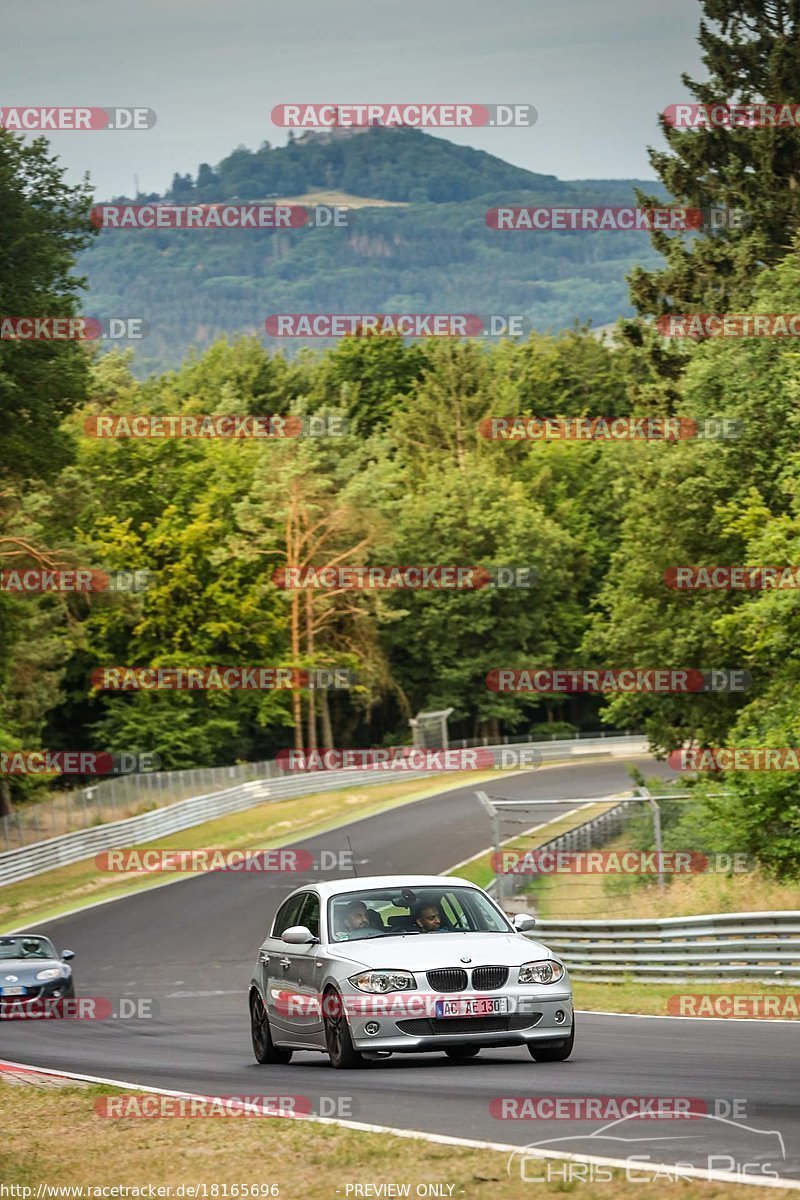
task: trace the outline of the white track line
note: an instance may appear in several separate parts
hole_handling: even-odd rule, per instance
[[[683,1022],[690,1021],[698,1021],[702,1022],[715,1021],[746,1023],[769,1024],[788,1024],[796,1026],[800,1025],[800,1021],[795,1018],[749,1018],[686,1016],[680,1016],[669,1014],[651,1014],[629,1013],[600,1010],[585,1010],[575,1009],[588,1015],[606,1015],[614,1017],[624,1017],[638,1019],[674,1020]],[[712,997],[716,993],[709,993]]]
[[[505,1153],[519,1153],[524,1151],[530,1157],[590,1163],[623,1169],[629,1166],[628,1160],[588,1155],[560,1153],[553,1151],[533,1150],[519,1145],[463,1138],[368,1123],[331,1118],[286,1113],[270,1115],[275,1119],[303,1120],[350,1130],[379,1133],[432,1143]],[[0,1071],[19,1071],[61,1078],[67,1078],[134,1091],[185,1099],[216,1100],[224,1104],[225,1097],[211,1097],[200,1094],[139,1084],[108,1078],[51,1069],[44,1069],[7,1060],[0,1060]],[[761,1187],[782,1187],[800,1191],[800,1181],[784,1178],[763,1178],[741,1177],[735,1173],[695,1168],[678,1168],[668,1163],[637,1164],[637,1170],[649,1171],[661,1175],[666,1169],[675,1177],[700,1179],[704,1181],[726,1182]]]

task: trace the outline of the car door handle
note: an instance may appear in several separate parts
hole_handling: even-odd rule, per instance
[[[270,963],[270,956],[261,951],[260,958],[261,963],[266,964]]]
[[[285,957],[280,960],[280,964],[282,968],[287,969],[291,966],[291,958]]]

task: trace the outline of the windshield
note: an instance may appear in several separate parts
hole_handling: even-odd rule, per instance
[[[473,932],[486,933],[507,933],[512,930],[505,918],[479,890],[463,887],[433,887],[415,888],[401,887],[355,890],[332,897],[328,905],[328,928],[331,941],[351,941],[377,937],[417,935],[437,935]]]
[[[55,949],[49,940],[40,936],[22,936],[18,937],[0,937],[0,959],[48,959],[56,957]]]

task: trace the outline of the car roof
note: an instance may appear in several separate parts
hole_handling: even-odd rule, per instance
[[[400,874],[396,875],[380,875],[333,881],[311,881],[295,889],[295,892],[316,889],[322,897],[329,897],[348,892],[385,888],[447,886],[459,885],[473,888],[477,886],[468,880],[452,876]]]

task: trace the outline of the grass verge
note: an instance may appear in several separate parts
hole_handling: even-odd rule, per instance
[[[95,1100],[120,1093],[117,1089],[93,1086],[40,1087],[0,1080],[0,1107],[3,1113],[3,1137],[0,1146],[0,1175],[6,1184],[30,1188],[34,1198],[39,1184],[83,1188],[86,1200],[92,1195],[88,1188],[120,1185],[147,1189],[148,1185],[187,1189],[205,1185],[208,1198],[236,1185],[259,1186],[262,1197],[273,1183],[281,1200],[344,1200],[348,1197],[405,1193],[377,1190],[380,1184],[408,1185],[412,1197],[420,1185],[428,1185],[428,1194],[473,1200],[511,1200],[528,1191],[530,1186],[507,1174],[507,1153],[432,1143],[421,1140],[277,1118],[213,1118],[109,1119],[95,1115]],[[715,1200],[719,1197],[744,1197],[749,1194],[743,1186],[692,1180],[667,1181],[661,1176],[657,1194],[671,1200]],[[580,1184],[583,1200],[630,1200],[630,1182],[617,1170],[610,1182]],[[537,1193],[564,1194],[578,1185],[559,1181],[537,1185]],[[769,1194],[784,1200],[797,1193],[778,1187]]]
[[[763,998],[791,997],[789,1005],[780,1005],[777,1015],[785,1019],[800,1020],[800,990],[797,986],[774,986],[753,981],[741,981],[702,983],[693,980],[663,984],[632,982],[597,983],[573,980],[575,1008],[587,1010],[666,1016],[673,1015],[668,1008],[669,998],[677,996],[730,996],[757,997],[763,1002]],[[687,1001],[684,1014],[690,1016],[696,1009]]]
[[[543,875],[529,894],[541,919],[623,919],[633,915],[641,919],[721,913],[779,911],[800,909],[800,886],[797,882],[781,883],[757,869],[746,873],[681,875],[667,876],[665,891],[661,894],[653,877],[629,875]],[[604,846],[603,851],[622,851],[631,848],[623,836]]]

